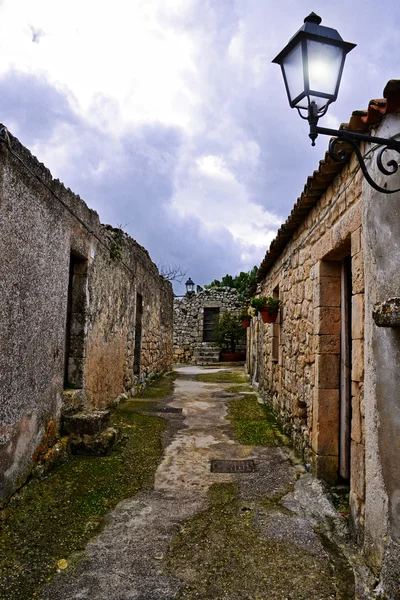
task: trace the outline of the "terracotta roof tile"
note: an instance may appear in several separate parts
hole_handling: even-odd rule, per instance
[[[307,182],[301,195],[297,200],[286,222],[281,225],[264,258],[259,267],[257,278],[259,282],[264,278],[291,238],[293,233],[304,220],[306,216],[317,202],[336,176],[348,162],[335,162],[326,151],[324,158],[319,163],[318,169],[314,171],[312,175],[307,178]],[[342,124],[339,128],[357,132],[366,132],[374,125],[380,122],[385,114],[393,113],[400,110],[400,80],[390,80],[386,85],[383,93],[384,99],[371,99],[367,110],[357,110],[353,112],[348,124]],[[349,152],[349,160],[353,150],[351,146],[347,145]]]

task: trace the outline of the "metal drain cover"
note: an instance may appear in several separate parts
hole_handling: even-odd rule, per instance
[[[216,473],[245,473],[254,472],[256,469],[255,464],[253,460],[211,460],[211,472]]]
[[[168,406],[166,407],[160,408],[155,411],[158,413],[182,413],[183,409],[181,408],[177,408]]]

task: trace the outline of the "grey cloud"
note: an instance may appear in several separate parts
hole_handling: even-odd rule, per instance
[[[111,139],[102,132],[103,116],[119,109],[109,98],[99,95],[94,99],[93,109],[98,117],[98,127],[90,126],[73,112],[66,95],[43,80],[13,72],[2,78],[1,121],[17,122],[20,140],[28,146],[37,145],[44,148],[60,124],[68,124],[67,138],[62,141],[68,154],[68,160],[60,173],[55,173],[99,212],[102,220],[115,224],[128,222],[129,233],[148,249],[154,261],[182,263],[196,282],[202,284],[228,272],[234,273],[245,267],[240,255],[243,250],[257,261],[263,253],[254,246],[243,249],[221,223],[219,230],[211,234],[203,228],[197,218],[173,218],[170,203],[178,187],[188,189],[187,202],[191,202],[188,172],[198,157],[212,154],[223,156],[239,181],[243,183],[250,200],[261,205],[284,221],[327,147],[327,139],[319,138],[315,149],[310,146],[306,124],[288,105],[279,68],[269,62],[301,25],[304,17],[313,10],[322,15],[324,24],[337,28],[345,38],[359,45],[349,56],[338,101],[329,111],[339,121],[347,121],[353,109],[366,108],[369,98],[380,96],[387,80],[396,77],[400,58],[400,48],[397,39],[400,22],[400,7],[397,1],[389,0],[385,10],[360,0],[338,0],[328,4],[322,0],[306,0],[300,3],[287,0],[277,3],[263,1],[224,0],[209,2],[197,1],[191,14],[180,20],[175,15],[176,25],[192,36],[197,45],[196,73],[186,73],[186,83],[200,99],[198,114],[200,133],[195,134],[159,124],[130,128],[119,140]],[[247,162],[230,162],[230,154],[235,142],[255,141],[260,149],[259,165],[250,174]],[[228,51],[232,38],[241,31],[244,37],[244,61],[242,67],[229,58]]]

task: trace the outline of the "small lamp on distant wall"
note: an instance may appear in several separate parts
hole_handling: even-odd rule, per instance
[[[189,278],[185,283],[187,295],[188,293],[190,296],[193,292],[194,293],[195,284],[189,276]]]
[[[329,154],[335,161],[342,162],[349,160],[348,146],[352,147],[356,154],[365,178],[372,187],[378,191],[387,194],[398,192],[400,188],[393,190],[381,187],[373,181],[367,169],[360,147],[360,142],[369,142],[380,147],[377,156],[377,165],[382,174],[387,176],[395,174],[399,167],[398,160],[388,160],[387,165],[383,165],[383,155],[387,151],[400,153],[400,141],[392,138],[388,139],[371,136],[343,129],[337,130],[325,128],[318,126],[319,119],[325,115],[331,103],[336,101],[343,71],[346,56],[356,45],[349,42],[345,42],[336,30],[321,25],[322,18],[312,12],[304,20],[304,24],[272,62],[280,64],[290,106],[297,109],[300,116],[308,121],[310,129],[309,134],[313,147],[318,134],[334,136],[329,145]]]

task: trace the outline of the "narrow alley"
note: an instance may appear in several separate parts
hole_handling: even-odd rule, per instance
[[[154,486],[123,502],[109,515],[105,530],[87,546],[85,556],[73,573],[63,569],[39,597],[43,600],[74,599],[157,600],[198,598],[208,600],[302,599],[306,600],[368,598],[367,575],[348,541],[345,519],[336,512],[324,494],[322,484],[304,471],[271,417],[266,419],[254,393],[246,384],[242,369],[223,370],[183,367],[178,369],[174,393],[152,410],[160,414],[169,421],[164,457],[156,472]],[[239,468],[247,467],[255,471],[238,472],[237,463],[218,463],[228,470],[236,467],[236,472],[225,473],[211,472],[210,464],[214,461],[240,461]],[[142,400],[140,410],[147,410]]]

